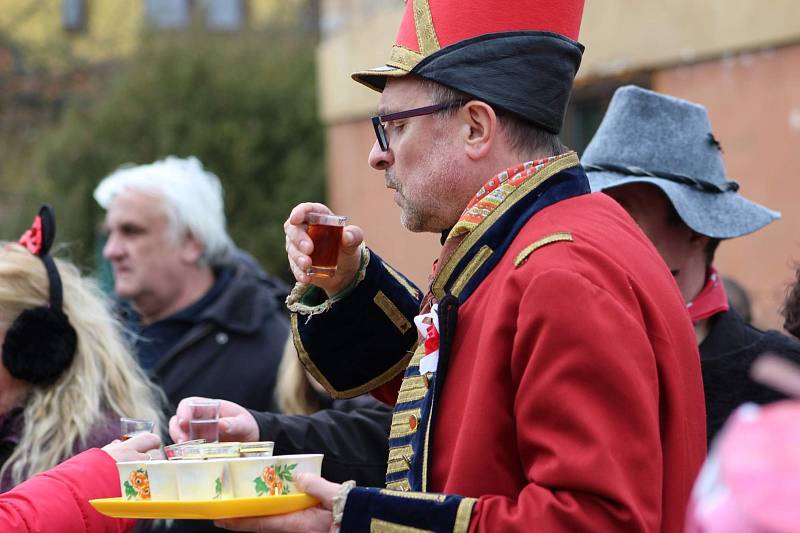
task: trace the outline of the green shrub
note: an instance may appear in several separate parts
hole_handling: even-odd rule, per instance
[[[95,184],[122,163],[144,164],[171,154],[183,157],[195,155],[224,182],[229,231],[237,244],[252,253],[271,272],[288,279],[282,224],[292,206],[303,200],[323,201],[323,132],[316,113],[314,41],[296,33],[275,30],[230,35],[214,35],[203,32],[148,36],[140,50],[123,65],[114,66],[114,74],[96,98],[70,102],[60,126],[43,144],[46,177],[38,193],[54,203],[59,217],[60,239],[73,241],[76,259],[88,261],[97,256],[100,223],[104,214],[90,196]]]

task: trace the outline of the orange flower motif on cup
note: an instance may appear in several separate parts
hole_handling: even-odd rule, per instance
[[[262,473],[261,478],[266,486],[270,495],[281,495],[283,485],[276,472],[273,467],[266,467]]]
[[[125,498],[129,500],[134,499],[149,500],[151,496],[149,483],[149,479],[145,470],[141,468],[139,468],[130,472],[128,479],[124,482]]]
[[[274,467],[269,466],[264,469],[261,478],[268,487],[274,486],[277,479],[277,477]]]
[[[257,496],[272,496],[289,494],[290,490],[288,483],[292,481],[293,477],[293,472],[298,464],[289,464],[285,465],[269,466],[265,467],[261,475],[253,480],[255,485],[255,491]]]

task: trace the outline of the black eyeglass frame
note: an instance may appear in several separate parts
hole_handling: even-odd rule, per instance
[[[378,143],[382,151],[388,151],[389,145],[389,139],[385,129],[384,124],[391,121],[427,115],[445,110],[463,106],[465,102],[461,101],[445,102],[389,114],[373,116],[371,119]]]

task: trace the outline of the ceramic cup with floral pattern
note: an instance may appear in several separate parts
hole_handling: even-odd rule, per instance
[[[151,500],[151,491],[146,462],[135,461],[133,462],[121,462],[117,464],[119,475],[122,498],[126,500],[140,501],[145,500]]]
[[[322,454],[305,454],[268,457],[256,457],[233,459],[229,461],[235,497],[240,498],[261,497],[292,494],[298,492],[293,481],[293,477],[296,473],[308,472],[320,475],[321,471]]]
[[[187,460],[173,461],[178,488],[178,496],[180,500],[202,500],[227,499],[233,497],[227,465],[227,459],[201,459],[199,460]]]
[[[179,500],[177,481],[175,469],[176,461],[160,460],[155,461],[149,461],[145,463],[150,485],[151,499],[155,501],[172,500]]]

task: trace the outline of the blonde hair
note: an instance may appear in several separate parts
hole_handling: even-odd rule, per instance
[[[278,407],[282,413],[294,415],[307,415],[318,411],[321,407],[320,398],[313,388],[303,366],[300,362],[291,334],[285,344],[281,361],[278,370],[275,391],[275,397]]]
[[[24,424],[20,441],[9,458],[0,469],[0,480],[10,467],[12,481],[16,484],[39,472],[49,469],[74,454],[76,447],[84,446],[94,427],[112,415],[155,420],[158,427],[163,427],[162,405],[164,401],[163,393],[153,385],[135,361],[123,338],[121,325],[112,313],[110,301],[93,280],[82,276],[73,264],[60,260],[56,260],[63,287],[63,310],[77,333],[77,349],[70,367],[52,384],[44,386],[32,385],[24,400],[23,410]],[[0,318],[5,330],[22,311],[49,303],[49,282],[41,260],[17,244],[5,244],[0,250]]]

